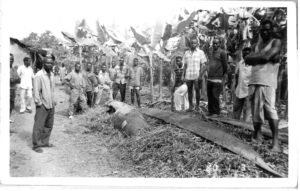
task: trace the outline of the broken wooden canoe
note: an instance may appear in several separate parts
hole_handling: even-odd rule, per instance
[[[189,131],[200,136],[217,144],[237,154],[238,154],[251,161],[265,170],[278,177],[284,177],[274,170],[267,164],[264,161],[259,155],[259,154],[252,149],[249,145],[242,143],[239,139],[214,125],[210,123],[202,121],[198,118],[192,117],[188,115],[181,114],[175,113],[169,111],[165,111],[157,109],[148,109],[144,108],[139,110],[144,114],[148,116],[162,120],[166,122],[166,123],[170,123],[178,127]]]
[[[112,115],[111,120],[114,128],[118,130],[125,136],[134,136],[142,134],[148,125],[143,116],[138,110],[131,106],[122,102],[116,101],[112,101],[106,102],[105,106],[109,109],[106,111]]]

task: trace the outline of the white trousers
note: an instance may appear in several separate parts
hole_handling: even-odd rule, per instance
[[[109,95],[109,100],[112,100],[113,98],[112,94],[112,90],[108,85],[104,85],[95,89],[96,97],[95,101],[95,105],[99,105],[101,100],[103,91],[107,92]]]
[[[189,108],[188,96],[187,91],[187,86],[188,85],[184,84],[182,85],[175,90],[174,95],[174,100],[175,110],[179,111],[181,110],[185,110]]]
[[[20,102],[21,100],[20,107],[20,112],[25,112],[26,108],[27,109],[31,110],[32,96],[32,89],[25,89],[21,88],[20,91]]]

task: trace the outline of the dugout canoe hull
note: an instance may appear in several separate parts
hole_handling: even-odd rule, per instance
[[[252,123],[249,123],[233,119],[227,118],[215,118],[207,117],[209,120],[222,122],[223,123],[232,125],[236,126],[249,130],[254,131],[254,129]],[[279,128],[278,132],[278,136],[279,140],[285,143],[288,143],[288,128],[284,127],[286,128]],[[268,137],[272,138],[272,134],[269,128],[268,130],[267,127],[263,126],[262,127],[262,131],[263,135],[267,136]]]
[[[267,164],[264,161],[259,155],[259,154],[252,149],[249,145],[242,143],[239,139],[214,125],[210,123],[203,121],[198,118],[192,117],[188,115],[181,114],[175,113],[169,111],[165,111],[157,109],[146,109],[142,108],[144,109],[140,109],[140,112],[147,116],[159,119],[165,121],[166,123],[170,123],[178,127],[189,131],[200,136],[217,144],[235,153],[240,155],[249,160],[253,162],[260,167],[265,170],[277,177],[284,177],[274,170]]]

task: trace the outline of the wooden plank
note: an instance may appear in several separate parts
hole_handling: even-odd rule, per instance
[[[157,109],[150,109],[144,108],[139,111],[148,116],[163,120],[168,123],[175,125],[180,128],[187,130],[202,137],[215,143],[237,154],[238,154],[251,161],[265,170],[278,177],[284,177],[274,170],[267,164],[263,160],[258,153],[253,150],[249,145],[242,143],[239,139],[223,130],[219,128],[213,124],[203,121],[198,118],[192,117],[188,115],[181,114],[175,113],[169,111],[165,111]]]
[[[254,129],[252,123],[249,123],[241,121],[235,119],[227,118],[217,118],[207,117],[207,119],[214,121],[222,122],[223,123],[232,125],[244,128],[249,130],[254,131]],[[288,129],[283,127],[285,127],[284,125],[286,124],[281,124],[281,126],[278,131],[278,136],[279,140],[280,140],[285,143],[288,143]],[[272,138],[272,134],[270,128],[269,130],[267,126],[262,126],[262,131],[263,135],[267,136],[271,138]]]

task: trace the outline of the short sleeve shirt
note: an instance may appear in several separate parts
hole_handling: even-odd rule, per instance
[[[183,58],[183,64],[186,65],[186,71],[185,78],[188,80],[194,80],[198,78],[199,76],[200,70],[204,64],[206,61],[207,63],[207,59],[203,51],[198,48],[195,49],[193,53],[191,50],[186,51]]]

